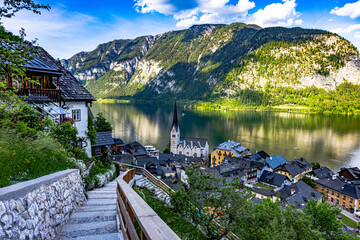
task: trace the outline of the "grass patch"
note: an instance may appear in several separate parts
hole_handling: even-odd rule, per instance
[[[171,207],[167,206],[162,202],[156,199],[154,193],[153,193],[146,189],[137,187],[134,187],[134,189],[146,202],[159,216],[181,239],[196,239],[200,240],[203,239],[207,239],[202,232],[185,219],[173,209]]]
[[[350,227],[357,229],[357,225],[355,221],[354,221],[342,214],[340,214],[342,217],[342,223]]]
[[[259,183],[253,184],[254,187],[258,187],[263,189],[266,190],[273,190],[273,188],[269,186]]]

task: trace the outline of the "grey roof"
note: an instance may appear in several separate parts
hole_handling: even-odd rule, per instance
[[[312,168],[314,166],[305,159],[301,157],[299,158],[287,163],[286,164],[284,167],[289,173],[292,177],[294,177],[303,172]]]
[[[186,156],[182,154],[163,153],[159,153],[159,160],[162,161],[168,161],[166,160],[180,162],[185,162],[185,160]]]
[[[40,57],[36,56],[32,56],[35,57],[26,63],[26,67],[28,72],[36,72],[47,73],[55,75],[62,75],[62,72],[40,59]]]
[[[264,183],[275,186],[280,187],[284,182],[287,178],[285,175],[274,173],[276,172],[270,172],[266,170],[265,169],[263,173],[261,176],[258,181]]]
[[[293,204],[301,206],[305,206],[307,201],[313,199],[319,199],[323,197],[323,195],[312,188],[304,182],[302,181],[298,181],[298,182],[285,187],[279,191],[280,197],[281,200],[284,201],[289,204]]]
[[[322,179],[315,180],[315,182],[323,186],[336,191],[344,194],[351,197],[358,199],[360,199],[360,186],[355,184],[350,184],[342,181],[340,178],[336,177],[335,179],[330,178]]]
[[[152,157],[140,157],[142,158],[137,158],[136,161],[136,165],[141,167],[145,167],[145,168],[151,164],[156,164],[154,165],[159,166],[159,162],[156,158]]]
[[[318,178],[321,179],[325,178],[329,178],[333,176],[334,174],[329,168],[325,167],[321,167],[321,168],[313,170],[314,175]]]
[[[258,154],[263,158],[261,159],[266,159],[267,157],[271,157],[264,151],[262,150],[256,153]]]
[[[283,165],[285,165],[287,161],[286,159],[279,154],[279,155],[269,157],[265,159],[266,163],[274,170],[275,170]]]
[[[259,194],[266,196],[272,196],[277,195],[273,192],[275,191],[270,190],[266,190],[262,188],[254,187],[253,187],[252,191]]]
[[[174,126],[177,131],[179,128],[178,121],[177,112],[176,99],[174,105],[173,118],[173,122],[171,128],[171,130]]]
[[[115,146],[116,145],[121,145],[125,143],[119,138],[113,138]]]
[[[39,52],[35,55],[52,68],[55,69],[61,73],[60,82],[61,98],[67,101],[85,101],[90,102],[96,100],[80,83],[73,75],[62,66],[60,62],[56,60],[48,53],[44,49],[40,48]]]
[[[182,137],[180,139],[179,145],[182,145],[183,147],[184,148],[188,146],[192,149],[195,147],[200,148],[205,148],[207,141],[207,139],[196,138]]]
[[[96,144],[92,145],[92,147],[103,146],[115,144],[114,143],[112,136],[112,132],[110,131],[106,131],[108,132],[97,132],[96,135]]]
[[[335,179],[329,178],[315,180],[315,182],[321,185],[326,187],[337,191],[341,191],[342,188],[346,183],[342,181],[337,177]]]
[[[113,155],[111,156],[112,160],[116,162],[128,164],[132,165],[133,163],[133,157],[129,154],[123,154],[119,155]]]
[[[131,142],[125,145],[124,150],[130,153],[135,157],[142,156],[146,156],[147,154],[146,150],[145,149],[141,144],[136,141],[132,142]]]
[[[240,157],[244,154],[242,153],[246,153],[250,150],[248,149],[239,143],[232,140],[227,140],[229,141],[225,142],[222,143],[214,149],[217,149],[231,151],[237,156],[235,157]]]

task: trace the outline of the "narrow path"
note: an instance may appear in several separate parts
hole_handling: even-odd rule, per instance
[[[349,218],[355,222],[357,223],[360,221],[358,219],[353,216],[355,215],[343,209],[341,212],[341,214],[342,214]]]
[[[57,239],[62,240],[68,239],[85,240],[115,240],[124,239],[118,227],[116,205],[116,179],[102,188],[96,189],[88,192],[88,201],[76,212],[72,214],[68,224],[62,227],[61,231]]]

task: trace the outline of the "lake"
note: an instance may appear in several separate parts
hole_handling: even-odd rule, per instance
[[[210,151],[222,142],[229,140],[240,142],[252,152],[263,150],[270,155],[280,154],[288,160],[302,156],[311,162],[316,161],[334,171],[338,171],[342,167],[356,166],[360,168],[360,117],[336,116],[313,114],[278,112],[232,111],[191,111],[178,105],[178,116],[181,136],[203,138],[207,138],[210,145]],[[91,109],[95,115],[99,112],[103,113],[107,120],[112,124],[114,137],[121,138],[124,142],[137,141],[144,145],[153,145],[162,152],[169,142],[173,113],[173,105],[147,104],[125,104],[94,103]]]

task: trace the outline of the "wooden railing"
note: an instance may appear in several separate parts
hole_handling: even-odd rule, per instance
[[[124,181],[128,184],[132,178],[133,178],[135,174],[139,174],[144,176],[148,178],[151,182],[160,188],[167,193],[170,194],[175,192],[173,189],[168,186],[162,181],[153,176],[150,172],[148,172],[145,168],[127,164],[123,163],[118,163],[117,161],[117,164],[119,164],[121,171],[126,171],[127,174],[123,177]],[[230,240],[237,240],[239,239],[236,235],[231,232],[226,233],[226,238]],[[224,230],[219,223],[214,220],[213,221],[213,225],[217,231],[221,232],[225,231]],[[147,238],[141,238],[144,239],[149,239]],[[129,238],[132,239],[134,238]]]
[[[176,192],[161,180],[159,179],[158,179],[147,170],[145,168],[131,165],[123,163],[118,163],[123,171],[125,170],[125,171],[129,169],[135,169],[135,173],[142,175],[147,178],[155,185],[160,188],[166,193],[170,195],[170,194]]]
[[[129,239],[132,240],[171,240],[181,240],[172,230],[153,210],[128,184],[135,175],[136,167],[120,175],[117,179],[117,187],[116,191],[117,195],[117,210],[119,214],[121,227],[123,234],[125,240]],[[135,228],[135,219],[140,228],[140,238],[138,235]]]
[[[26,88],[21,88],[17,89],[17,95],[21,96],[34,97],[48,97],[52,100],[58,101],[59,99],[60,101],[61,91],[58,89],[44,89]],[[12,90],[12,88],[7,89],[10,90]]]

